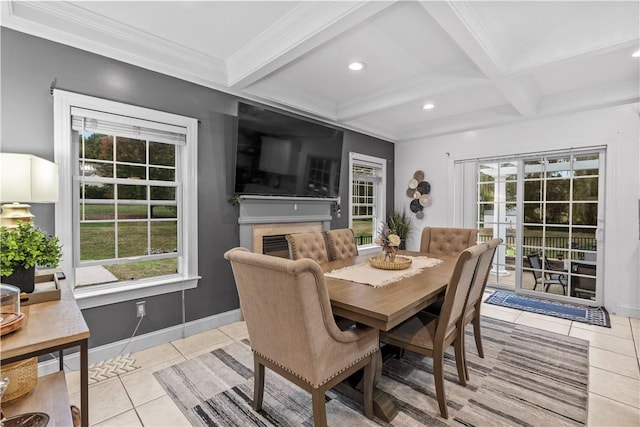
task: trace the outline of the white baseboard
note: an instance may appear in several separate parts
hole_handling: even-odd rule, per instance
[[[240,308],[204,318],[156,331],[132,338],[115,342],[89,349],[89,364],[111,359],[125,352],[132,353],[140,351],[166,343],[191,336],[212,329],[241,320],[241,313]],[[43,376],[58,371],[59,363],[57,358],[38,363],[38,375]],[[65,371],[74,371],[80,369],[79,352],[64,356]],[[57,356],[57,352],[51,354]]]
[[[640,308],[622,305],[617,305],[616,307],[616,311],[614,314],[631,317],[634,318],[640,318]]]

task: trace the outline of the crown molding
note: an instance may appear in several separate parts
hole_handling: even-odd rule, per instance
[[[10,1],[3,3],[1,25],[22,32],[155,71],[189,81],[210,86],[222,86],[226,84],[226,68],[224,62],[183,46],[122,24],[89,11],[71,3],[63,2],[36,2]]]

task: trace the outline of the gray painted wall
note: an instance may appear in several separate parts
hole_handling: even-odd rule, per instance
[[[5,152],[31,153],[53,161],[53,108],[50,86],[79,93],[196,118],[200,120],[198,145],[199,239],[199,273],[202,277],[197,289],[187,291],[185,297],[185,318],[190,321],[238,308],[238,299],[230,267],[223,257],[225,251],[238,245],[238,210],[227,202],[232,186],[229,181],[233,175],[233,143],[237,97],[97,55],[8,29],[2,27],[0,35],[1,150]],[[85,310],[84,315],[91,331],[90,347],[129,338],[137,323],[134,300]],[[331,228],[346,228],[348,219],[348,152],[353,151],[388,159],[388,209],[393,205],[394,147],[391,143],[346,130],[344,140],[341,182],[342,218],[332,220]],[[147,316],[139,327],[138,335],[180,324],[182,320],[180,292],[146,298]],[[52,205],[35,205],[32,210],[40,227],[50,232],[54,232],[54,210]]]

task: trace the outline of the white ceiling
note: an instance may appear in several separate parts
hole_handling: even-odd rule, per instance
[[[640,101],[640,59],[630,56],[640,48],[640,1],[546,1],[423,1],[352,1],[120,1],[28,2],[2,1],[1,25],[36,35],[247,98],[294,111],[397,142],[503,124],[553,114],[562,114]],[[356,59],[368,64],[362,72],[348,71],[347,64]],[[430,101],[436,108],[426,111],[420,106]]]

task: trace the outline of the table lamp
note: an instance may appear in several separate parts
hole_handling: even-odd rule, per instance
[[[0,201],[12,203],[2,204],[2,213],[0,217],[0,224],[10,229],[17,227],[18,222],[31,222],[34,215],[30,211],[30,205],[23,203],[52,203],[58,200],[58,166],[53,162],[28,154],[0,153]]]

